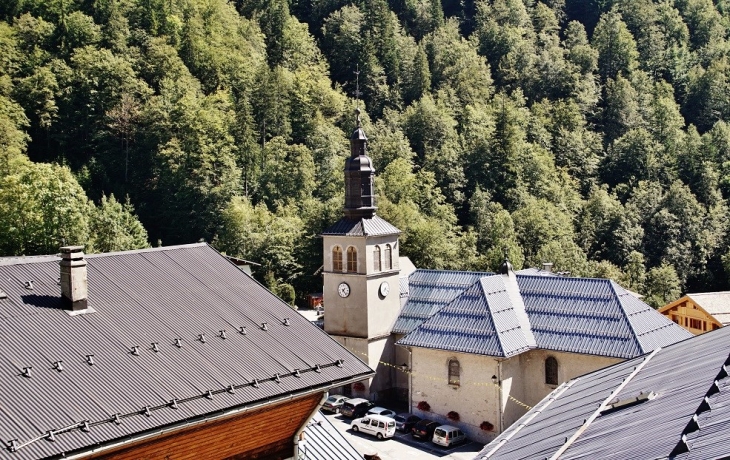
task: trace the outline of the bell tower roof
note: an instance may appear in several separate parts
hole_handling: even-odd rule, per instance
[[[355,110],[357,126],[350,137],[350,157],[346,160],[344,169],[345,179],[345,198],[344,215],[349,218],[372,218],[377,208],[375,199],[374,184],[375,169],[372,164],[372,160],[367,154],[367,147],[368,139],[360,124],[360,111],[359,107]]]

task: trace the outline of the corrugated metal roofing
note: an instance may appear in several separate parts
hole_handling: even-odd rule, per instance
[[[486,272],[474,272],[418,269],[408,277],[409,293],[408,300],[401,311],[393,329],[393,333],[404,334],[409,333],[453,300],[467,288],[475,283],[479,278],[493,274]]]
[[[0,301],[0,387],[0,440],[8,447],[13,439],[20,447],[15,453],[0,448],[0,458],[25,459],[55,456],[193,418],[319,387],[326,388],[353,377],[372,375],[372,371],[361,361],[206,244],[193,245],[87,256],[90,306],[97,312],[71,317],[61,307],[58,258],[17,259],[14,263],[0,264],[0,288],[9,295]],[[49,431],[54,431],[55,443],[43,439]],[[79,424],[88,420],[90,431],[81,430]],[[30,378],[22,376],[25,367],[32,367]],[[178,410],[170,407],[171,400],[178,399]],[[25,281],[33,281],[33,290],[26,289]],[[116,413],[121,415],[120,425],[113,422]],[[62,361],[63,371],[55,369],[57,361]],[[134,346],[139,346],[139,355],[131,353]],[[87,355],[93,355],[93,365],[89,365]],[[144,414],[146,405],[150,407],[149,417]],[[279,373],[280,383],[272,379]],[[260,326],[268,322],[266,332]],[[334,363],[344,360],[341,368]],[[245,326],[246,335],[239,332]]]
[[[626,459],[673,458],[677,460],[727,458],[730,452],[730,329],[722,328],[660,349],[652,356],[643,356],[579,377],[558,388],[481,451],[476,459],[515,459],[552,457],[570,438],[579,433],[559,459]],[[603,404],[634,398],[642,392],[655,392],[656,398],[622,409],[598,415],[581,433],[577,432]],[[683,434],[689,451],[682,453],[674,448],[682,445]],[[617,395],[609,398],[618,389]]]
[[[611,280],[583,278],[526,276],[517,275],[517,279],[534,334],[539,348],[561,351],[625,358],[630,358],[689,337],[691,334],[632,295]]]
[[[319,412],[317,412],[305,429],[305,439],[300,443],[299,458],[296,460],[361,460],[364,458],[359,453],[329,421],[326,417]]]
[[[503,277],[496,275],[481,278],[450,303],[400,341],[399,345],[444,349],[461,352],[501,357],[509,357],[535,347],[535,340],[527,322],[519,316],[524,316],[524,305],[514,305]]]
[[[323,231],[321,235],[363,236],[380,236],[401,234],[401,231],[385,220],[376,215],[371,218],[352,219],[345,217],[340,220]]]
[[[726,291],[724,292],[698,293],[689,293],[685,296],[688,297],[707,312],[724,325],[730,325],[730,291]]]
[[[629,293],[611,280],[599,279],[516,275],[519,291],[510,298],[513,314],[520,315],[524,324],[521,330],[531,330],[537,348],[559,351],[623,358],[632,358],[657,348],[688,338],[691,334]],[[471,343],[482,333],[485,339],[496,330],[487,323],[472,324],[466,330],[447,325],[449,313],[428,326],[422,324],[463,293],[459,308],[485,312],[485,299],[481,296],[470,295],[456,280],[466,280],[484,275],[479,273],[430,271],[418,270],[409,279],[411,294],[397,321],[393,333],[409,333],[399,344],[458,351],[480,348]],[[502,356],[494,347],[484,344],[481,353]],[[509,340],[507,330],[497,332],[501,340]],[[493,275],[482,279],[501,279],[502,275]],[[476,326],[484,329],[478,334],[473,330]],[[523,342],[515,342],[516,350]],[[475,304],[465,308],[470,302]]]

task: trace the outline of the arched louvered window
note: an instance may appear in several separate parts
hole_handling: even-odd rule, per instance
[[[548,357],[545,361],[545,383],[549,385],[558,385],[558,364],[557,360],[553,357]]]
[[[392,249],[390,244],[386,244],[384,253],[385,265],[385,270],[390,270],[393,268],[392,263]]]
[[[376,245],[373,251],[373,267],[374,271],[381,271],[381,251],[380,247]]]
[[[347,272],[357,272],[357,249],[351,246],[347,248]]]
[[[449,385],[460,385],[460,365],[458,360],[454,359],[450,359],[448,363],[448,381]]]
[[[340,246],[336,246],[332,249],[333,271],[337,271],[341,272],[343,269],[343,258],[342,249]]]

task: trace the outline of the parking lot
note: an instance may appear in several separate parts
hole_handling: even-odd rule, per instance
[[[371,454],[376,453],[384,460],[435,459],[471,460],[483,448],[483,444],[468,441],[461,445],[448,448],[439,446],[428,440],[415,440],[411,435],[397,431],[394,438],[381,441],[372,436],[361,433],[353,433],[350,429],[351,419],[327,412],[322,412],[328,419],[361,454]]]

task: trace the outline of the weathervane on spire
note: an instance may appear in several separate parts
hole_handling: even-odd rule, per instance
[[[356,90],[352,93],[355,95],[357,104],[356,109],[356,115],[357,127],[360,128],[360,117],[359,98],[362,94],[359,89],[359,75],[360,73],[359,68],[359,63],[356,66],[356,71],[352,72],[356,75]]]

